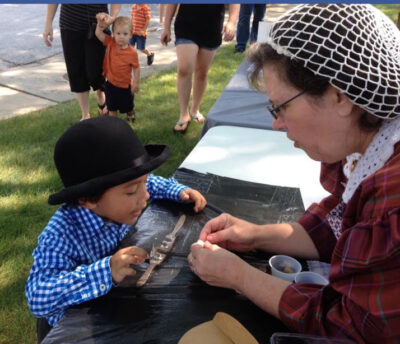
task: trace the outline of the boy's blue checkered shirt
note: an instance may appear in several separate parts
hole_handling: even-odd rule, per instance
[[[55,213],[38,239],[38,245],[33,253],[34,262],[26,286],[26,297],[31,312],[37,317],[46,317],[50,325],[54,326],[64,314],[67,308],[103,295],[109,292],[113,285],[109,261],[116,248],[131,226],[107,222],[89,210],[79,206],[75,207],[63,205]],[[175,179],[150,175],[146,184],[151,199],[170,199],[180,202],[180,193],[188,187],[178,183]]]

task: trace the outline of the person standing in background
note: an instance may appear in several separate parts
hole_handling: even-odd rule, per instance
[[[259,22],[263,20],[266,10],[266,4],[241,4],[240,7],[239,19],[238,21],[236,37],[237,44],[235,46],[235,52],[240,53],[245,52],[247,43],[250,38],[250,44],[257,40],[258,28]],[[253,12],[253,20],[250,31],[250,19]]]
[[[60,30],[64,56],[71,92],[75,93],[79,104],[82,115],[82,120],[90,118],[89,107],[89,97],[90,87],[96,92],[99,115],[106,115],[108,112],[105,101],[104,86],[105,80],[102,74],[102,66],[105,52],[105,48],[95,35],[95,30],[97,23],[96,14],[102,12],[108,13],[108,9],[107,4],[62,4],[60,14]],[[59,4],[47,4],[47,10],[45,28],[43,34],[43,38],[46,45],[51,47],[53,39],[53,29],[52,24]],[[111,12],[107,19],[109,25],[113,22],[115,18],[120,13],[121,4],[112,4],[110,8]]]
[[[144,4],[133,4],[131,9],[132,27],[132,36],[129,42],[133,47],[135,47],[147,56],[147,65],[152,65],[154,58],[154,53],[152,53],[146,48],[147,30],[148,26],[150,22],[151,15],[151,11],[148,5]]]
[[[184,133],[187,129],[191,120],[200,123],[204,122],[204,117],[199,111],[202,98],[206,89],[207,85],[208,72],[214,58],[216,51],[222,42],[222,35],[225,41],[230,41],[234,38],[239,10],[239,4],[229,4],[229,17],[227,22],[224,26],[225,4],[180,4],[175,23],[176,48],[178,63],[177,89],[180,108],[180,115],[178,121],[172,131]],[[177,4],[168,4],[166,10],[164,26],[164,30],[159,41],[166,46],[171,39],[171,23],[176,10]],[[189,112],[189,103],[192,87],[193,85],[193,94],[191,108]],[[194,73],[194,78],[192,83],[192,77]]]

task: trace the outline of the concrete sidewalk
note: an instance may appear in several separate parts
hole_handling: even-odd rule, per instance
[[[2,35],[0,47],[0,120],[24,114],[76,98],[74,94],[70,92],[61,45],[58,22],[59,8],[53,24],[54,34],[54,42],[51,49],[43,44],[42,33],[44,26],[46,11],[46,4],[0,4],[0,31]],[[145,77],[161,70],[167,69],[176,65],[176,55],[173,41],[166,47],[162,46],[159,41],[160,35],[158,5],[150,4],[152,15],[147,42],[147,47],[156,54],[153,66],[147,66],[145,54],[138,53],[141,66],[141,76]],[[271,21],[295,5],[280,5],[272,4],[267,6],[266,20]],[[130,16],[130,5],[122,4],[121,15]]]

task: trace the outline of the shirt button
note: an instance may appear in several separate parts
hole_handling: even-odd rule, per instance
[[[103,291],[107,290],[106,289],[106,286],[103,284],[100,285],[100,290]]]

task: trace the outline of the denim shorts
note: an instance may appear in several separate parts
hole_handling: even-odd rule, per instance
[[[220,47],[219,46],[213,47],[209,47],[201,45],[192,40],[184,38],[176,38],[175,42],[175,46],[183,44],[193,44],[197,45],[200,49],[204,49],[212,51],[216,50]]]
[[[146,46],[146,37],[141,36],[137,35],[132,35],[132,36],[129,41],[129,44],[135,47],[135,43],[136,45],[137,50],[144,50]]]

